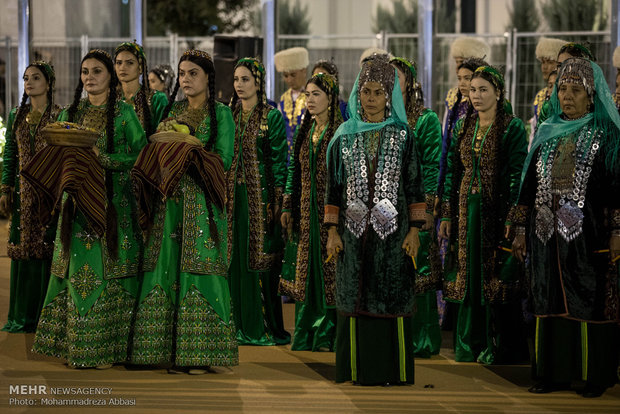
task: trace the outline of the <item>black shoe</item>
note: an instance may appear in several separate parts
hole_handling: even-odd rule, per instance
[[[529,388],[528,391],[532,393],[541,394],[549,393],[562,390],[566,390],[570,388],[570,383],[549,383],[541,382]]]
[[[583,390],[582,396],[585,398],[595,398],[599,397],[605,392],[606,388],[590,384],[586,384],[586,385]]]

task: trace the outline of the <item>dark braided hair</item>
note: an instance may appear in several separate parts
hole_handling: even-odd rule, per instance
[[[105,153],[115,153],[114,138],[114,120],[116,113],[116,107],[118,79],[114,70],[114,66],[110,55],[105,51],[98,49],[94,49],[87,53],[80,62],[80,71],[84,61],[91,59],[95,59],[102,63],[110,74],[109,94],[106,104],[106,144]],[[118,258],[118,242],[117,213],[113,203],[113,197],[114,191],[112,170],[105,169],[106,197],[107,201],[106,214],[106,244],[111,257]],[[69,122],[73,122],[80,103],[83,86],[81,75],[74,96],[74,100],[68,110],[68,118]],[[63,208],[63,218],[68,217],[73,207],[73,200],[70,198]],[[69,229],[63,229],[64,239],[67,242],[67,235],[70,231],[70,226]],[[63,242],[63,247],[68,251],[68,243]]]
[[[336,65],[333,61],[334,60],[330,61],[324,59],[320,59],[322,60],[317,61],[314,66],[311,72],[312,73],[314,74],[315,70],[320,69],[324,69],[325,73],[326,73],[333,76],[337,82],[338,80],[338,69]]]
[[[142,47],[138,44],[134,42],[131,43],[127,42],[119,45],[115,50],[114,60],[119,54],[124,51],[131,53],[137,59],[142,77],[142,82],[138,91],[134,99],[136,106],[136,110],[140,111],[139,117],[143,121],[144,125],[143,125],[147,138],[154,132],[153,129],[150,109],[148,105],[148,96],[150,91],[150,87],[148,79],[148,74],[146,56]]]
[[[180,87],[179,74],[180,63],[184,61],[189,61],[201,67],[208,77],[208,91],[206,105],[209,111],[210,127],[208,140],[204,147],[208,151],[214,151],[217,135],[217,126],[215,92],[215,68],[211,56],[206,52],[199,50],[192,49],[186,51],[179,60],[179,64],[177,68],[177,76],[174,89],[167,106],[164,111],[165,117],[169,114],[175,101],[176,96]],[[210,235],[216,244],[219,244],[219,234],[216,223],[214,219],[215,215],[207,191],[205,191],[205,197],[209,223]],[[201,183],[200,179],[195,182]]]
[[[187,51],[181,56],[177,70],[177,76],[175,86],[167,106],[164,111],[165,117],[169,114],[175,101],[180,85],[178,70],[182,61],[189,61],[201,67],[208,77],[208,94],[206,104],[209,112],[210,122],[210,135],[208,141],[205,145],[206,151],[213,151],[217,135],[217,126],[215,92],[215,68],[211,57],[208,53],[198,50],[192,49]]]
[[[512,116],[506,112],[504,84],[503,77],[499,79],[488,71],[482,70],[491,67],[484,65],[475,70],[472,79],[480,78],[489,82],[493,87],[495,92],[499,91],[499,98],[497,103],[495,119],[489,132],[500,137],[503,135],[508,125],[512,121]],[[465,119],[457,141],[452,165],[455,169],[454,177],[461,177],[463,172],[463,168],[460,161],[460,151],[461,143],[468,131],[472,128],[476,121],[478,115],[474,115],[474,106],[469,104]],[[458,193],[460,185],[453,185],[451,197],[452,211],[457,213]],[[494,158],[496,162],[503,162],[500,160],[501,150],[501,140],[498,140],[496,147],[496,153]],[[457,220],[452,220],[452,234],[458,234],[457,225]],[[495,182],[494,186],[497,190],[500,177],[497,173],[493,179]],[[492,68],[495,73],[500,74],[495,68]]]
[[[43,75],[48,85],[48,90],[46,94],[47,98],[47,107],[42,115],[42,119],[45,119],[51,115],[54,104],[53,99],[54,94],[55,76],[53,67],[46,62],[42,61],[36,61],[29,65],[24,73],[31,67],[37,68]],[[26,116],[28,112],[27,102],[29,95],[24,91],[16,116],[14,123],[13,131],[15,131],[17,127]]]
[[[294,162],[293,181],[293,187],[291,195],[291,214],[295,231],[299,230],[300,217],[301,181],[301,167],[300,152],[304,145],[309,145],[310,131],[315,119],[308,111],[304,116],[295,139],[293,152],[294,156],[290,162]],[[324,137],[332,137],[341,122],[340,111],[338,104],[338,97],[339,93],[338,84],[335,78],[328,74],[319,73],[308,80],[305,87],[312,83],[327,94],[329,103],[328,110],[328,126],[326,131]],[[321,148],[317,149],[317,153],[321,153],[328,144],[330,140],[324,138],[321,144]]]

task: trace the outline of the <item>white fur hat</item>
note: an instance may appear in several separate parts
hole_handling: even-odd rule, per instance
[[[557,60],[558,54],[560,50],[564,45],[568,43],[567,41],[561,39],[541,37],[537,44],[535,53],[538,60],[542,60],[543,58],[553,60]]]
[[[308,68],[309,63],[308,50],[303,47],[294,47],[277,52],[274,56],[274,63],[278,72],[286,72]]]
[[[453,58],[479,58],[488,61],[490,57],[490,48],[488,44],[482,40],[471,36],[464,36],[456,39],[451,46],[451,54]]]
[[[362,66],[362,62],[367,58],[373,55],[373,54],[382,55],[387,55],[390,60],[392,56],[388,51],[387,51],[383,49],[374,47],[371,47],[363,51],[360,57],[359,62],[360,67]]]
[[[613,66],[618,69],[620,70],[620,46],[619,46],[615,48],[613,55]]]

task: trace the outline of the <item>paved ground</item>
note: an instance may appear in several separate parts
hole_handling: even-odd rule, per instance
[[[178,412],[193,411],[214,413],[219,412],[277,413],[284,412],[344,413],[355,412],[390,413],[579,413],[620,413],[620,384],[616,386],[599,399],[587,400],[575,393],[567,391],[544,395],[534,395],[527,392],[530,383],[528,366],[501,366],[487,367],[473,363],[455,363],[449,347],[443,348],[441,354],[429,360],[416,359],[416,384],[412,386],[390,387],[366,387],[334,383],[334,353],[291,352],[289,346],[271,347],[240,347],[240,366],[201,376],[170,375],[164,370],[129,370],[118,365],[107,371],[69,369],[58,360],[30,353],[33,334],[8,334],[0,331],[0,413],[54,412],[73,413],[97,412],[102,413],[124,411],[133,413]],[[0,323],[4,324],[8,305],[10,260],[6,257],[6,222],[0,222]],[[60,406],[46,405],[62,399],[88,404],[88,399],[105,401],[106,407],[96,407],[93,402],[84,406]],[[72,387],[104,394],[86,395],[82,394],[70,395],[52,394],[52,390]],[[45,388],[46,394],[18,394],[14,388],[24,385],[35,386],[37,391]],[[293,305],[285,304],[286,325],[292,332],[293,318]],[[15,405],[26,403],[29,398],[36,406]]]

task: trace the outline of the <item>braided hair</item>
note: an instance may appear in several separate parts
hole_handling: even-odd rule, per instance
[[[192,49],[185,52],[179,60],[179,64],[184,61],[189,61],[201,67],[208,77],[208,90],[206,106],[208,108],[210,120],[210,135],[204,149],[208,151],[213,151],[215,147],[215,143],[217,135],[217,128],[215,92],[215,70],[212,58],[209,54],[200,50]],[[169,114],[175,101],[180,86],[180,82],[177,67],[177,76],[174,89],[170,97],[169,102],[164,111],[165,117]]]
[[[210,131],[208,139],[204,146],[205,151],[214,151],[217,138],[217,126],[215,92],[215,70],[212,58],[209,54],[203,51],[194,49],[189,49],[181,56],[177,70],[177,76],[174,89],[167,106],[163,112],[167,116],[171,110],[180,87],[179,72],[180,63],[184,61],[189,61],[201,67],[208,78],[208,91],[206,105],[208,109],[210,122]],[[214,219],[215,215],[212,207],[212,203],[209,200],[207,191],[205,191],[206,204],[208,215],[210,234],[215,243],[219,245],[220,238],[216,223]],[[201,183],[200,179],[195,182]]]
[[[478,78],[488,81],[499,94],[496,110],[495,119],[491,127],[491,134],[502,135],[513,117],[506,112],[505,100],[504,81],[503,77],[498,70],[491,66],[485,65],[477,68],[472,76],[472,80]],[[458,139],[454,153],[453,166],[455,166],[455,173],[452,175],[458,177],[462,176],[463,168],[460,162],[455,161],[460,158],[459,150],[460,152],[461,143],[467,133],[474,125],[477,117],[474,113],[474,109],[473,105],[469,105],[462,129],[459,134]],[[458,198],[459,185],[452,186],[451,203],[458,203]],[[500,157],[501,145],[498,142],[494,159],[499,163]],[[452,220],[453,234],[458,234],[456,227],[458,221]],[[497,184],[500,178],[498,173],[493,178],[495,182],[494,188],[497,188]],[[451,207],[453,212],[459,211],[455,204]]]
[[[144,127],[147,137],[154,133],[153,129],[150,110],[148,104],[148,98],[150,87],[148,79],[147,60],[142,46],[134,42],[126,42],[119,45],[115,50],[114,61],[115,61],[118,54],[124,51],[128,52],[135,56],[140,67],[140,71],[142,78],[142,82],[138,91],[134,99],[136,106],[136,110],[140,111],[139,117],[144,123]]]
[[[114,119],[116,114],[116,110],[118,79],[115,72],[111,56],[105,51],[100,49],[92,49],[81,59],[80,68],[85,61],[89,59],[95,59],[102,63],[110,74],[109,94],[106,104],[106,126],[105,130],[106,138],[106,144],[105,153],[115,153],[114,136]],[[105,168],[106,197],[107,201],[106,214],[106,242],[109,253],[114,258],[118,258],[118,242],[117,213],[113,203],[113,197],[114,191],[112,170]],[[80,78],[74,94],[74,99],[67,112],[69,122],[73,122],[75,118],[79,106],[84,85],[80,75]],[[64,219],[70,218],[73,207],[73,200],[70,198],[63,208],[63,224],[71,222]],[[68,250],[71,236],[70,227],[67,229],[62,229],[61,240],[66,252]]]
[[[308,145],[308,140],[311,139],[310,135],[310,131],[314,121],[314,117],[307,112],[303,119],[296,136],[293,149],[294,157],[291,158],[291,162],[294,162],[293,181],[293,186],[291,196],[292,203],[291,210],[291,214],[295,231],[299,230],[300,217],[301,181],[301,169],[300,152],[303,147]],[[320,73],[311,77],[306,84],[306,89],[309,84],[314,84],[321,90],[327,94],[329,103],[328,110],[328,128],[325,133],[325,137],[332,137],[342,121],[340,115],[338,103],[339,90],[336,78],[328,74]],[[317,153],[322,152],[329,142],[329,139],[324,139]]]
[[[27,66],[24,76],[28,68],[34,67],[40,70],[46,80],[48,85],[48,89],[46,94],[47,98],[47,107],[43,114],[41,119],[46,119],[46,117],[50,117],[54,106],[53,98],[54,94],[55,74],[53,67],[48,63],[44,61],[36,61]],[[17,127],[26,116],[29,111],[27,103],[28,97],[27,93],[24,91],[16,116],[14,123],[13,131],[15,131]]]
[[[322,59],[318,61],[317,61],[314,66],[311,72],[311,73],[315,74],[313,73],[318,69],[322,69],[325,71],[322,73],[326,73],[333,76],[337,82],[338,80],[338,69],[334,62],[323,59]]]

